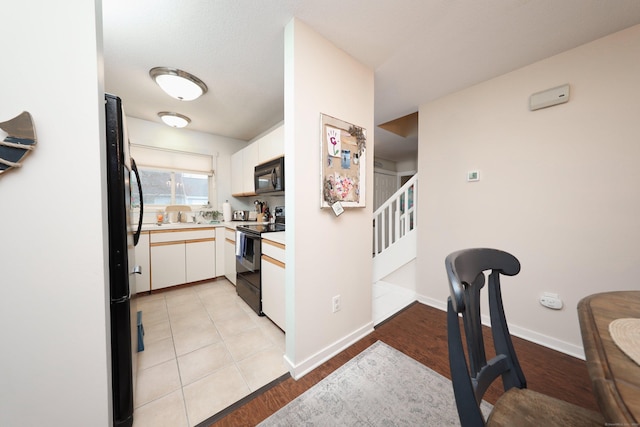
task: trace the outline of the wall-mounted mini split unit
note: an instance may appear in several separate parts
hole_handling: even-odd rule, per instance
[[[543,91],[535,93],[530,96],[530,102],[529,109],[532,111],[552,106],[568,102],[569,100],[569,83],[564,85],[560,86]]]

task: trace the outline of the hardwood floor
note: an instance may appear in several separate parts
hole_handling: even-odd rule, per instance
[[[337,355],[297,381],[288,378],[253,398],[214,423],[209,426],[254,426],[301,394],[379,339],[450,379],[450,374],[448,358],[446,327],[446,313],[423,304],[415,303],[375,328],[374,332]],[[530,389],[591,409],[598,410],[592,391],[585,362],[567,355],[518,338],[513,336],[514,346]],[[495,384],[486,392],[485,399],[491,403],[495,402],[502,392],[500,385]],[[489,328],[485,328],[485,339],[491,340]]]

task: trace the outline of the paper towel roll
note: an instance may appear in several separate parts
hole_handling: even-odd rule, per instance
[[[231,213],[231,206],[228,202],[224,202],[226,203],[223,203],[223,218],[225,222],[229,222],[232,220]]]

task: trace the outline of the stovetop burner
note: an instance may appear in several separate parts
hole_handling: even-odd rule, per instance
[[[236,228],[241,231],[250,232],[257,234],[272,232],[285,231],[285,224],[275,223],[264,223],[266,224],[246,225],[240,225]]]

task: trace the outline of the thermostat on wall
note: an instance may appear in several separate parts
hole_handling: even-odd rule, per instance
[[[468,171],[467,174],[467,181],[470,182],[479,181],[480,177],[479,176],[479,172],[478,170],[474,170],[472,171]]]
[[[532,94],[530,97],[529,109],[532,111],[568,102],[569,98],[570,87],[568,83],[564,85],[560,86],[543,91]]]

